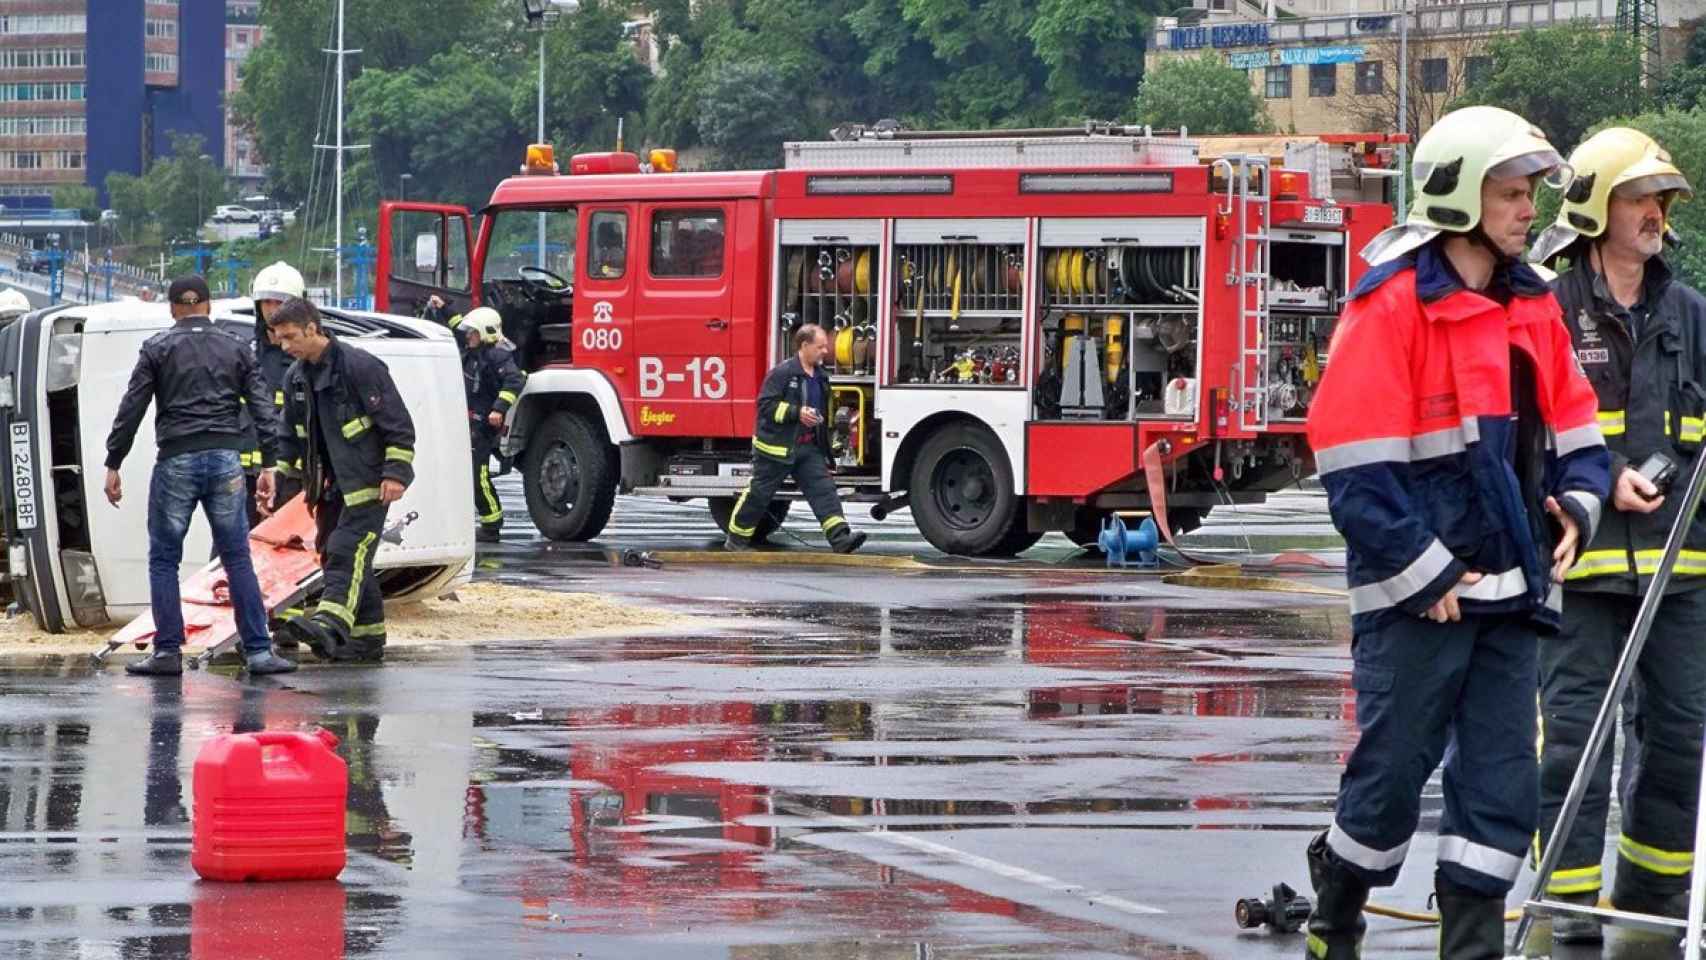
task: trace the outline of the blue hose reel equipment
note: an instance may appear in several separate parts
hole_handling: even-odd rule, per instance
[[[1156,552],[1160,538],[1159,529],[1152,517],[1145,516],[1136,527],[1128,527],[1124,519],[1119,514],[1111,514],[1104,519],[1098,540],[1098,544],[1105,554],[1107,566],[1150,568],[1158,567],[1159,559]]]

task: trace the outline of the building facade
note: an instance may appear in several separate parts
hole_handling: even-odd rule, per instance
[[[114,171],[140,175],[155,158],[171,154],[174,134],[198,134],[216,153],[224,140],[224,0],[0,0],[0,202],[21,206],[46,206],[56,185],[87,183],[104,192],[105,177]]]
[[[224,89],[230,94],[240,89],[243,66],[248,57],[261,42],[263,30],[259,23],[259,0],[226,0],[225,72]],[[230,176],[249,185],[257,185],[264,180],[266,171],[254,143],[252,132],[238,122],[230,109],[228,95],[225,123],[224,166]]]
[[[1618,0],[1495,0],[1491,2],[1412,2],[1402,7],[1391,0],[1301,0],[1284,6],[1297,14],[1279,20],[1253,14],[1249,0],[1198,0],[1212,5],[1199,22],[1187,26],[1175,18],[1161,18],[1147,48],[1147,68],[1171,58],[1212,54],[1245,71],[1278,131],[1306,134],[1341,132],[1389,132],[1399,130],[1399,80],[1407,59],[1409,132],[1422,133],[1493,63],[1486,50],[1493,38],[1519,31],[1581,20],[1611,30],[1616,20]],[[1678,56],[1691,22],[1706,12],[1702,0],[1679,0],[1663,8],[1665,49]],[[1407,53],[1401,55],[1400,17],[1408,17]]]

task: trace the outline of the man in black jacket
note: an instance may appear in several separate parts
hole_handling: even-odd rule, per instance
[[[385,641],[384,602],[372,568],[389,504],[399,499],[412,479],[415,436],[412,419],[383,361],[364,350],[342,344],[324,329],[318,309],[301,298],[286,301],[269,315],[269,324],[279,345],[296,360],[286,377],[284,419],[279,435],[280,471],[301,479],[308,507],[315,515],[318,533],[316,547],[324,562],[323,594],[313,614],[287,619],[279,632],[305,643],[318,655],[331,660],[376,662],[382,658]]]
[[[1541,643],[1542,723],[1541,838],[1550,836],[1641,601],[1649,589],[1679,507],[1638,470],[1647,457],[1659,452],[1686,469],[1700,451],[1706,422],[1706,298],[1672,278],[1661,252],[1669,207],[1690,192],[1688,183],[1658,144],[1636,129],[1610,128],[1585,141],[1569,158],[1576,175],[1555,224],[1536,242],[1535,260],[1564,256],[1572,263],[1554,284],[1578,359],[1599,398],[1598,420],[1612,455],[1613,498],[1598,531],[1567,578],[1561,635]],[[1683,918],[1687,911],[1706,698],[1706,656],[1698,646],[1706,631],[1706,520],[1693,520],[1670,585],[1639,659],[1634,747],[1625,751],[1625,769],[1636,769],[1625,791],[1612,902],[1618,909]],[[1600,899],[1613,753],[1607,749],[1595,771],[1547,891],[1554,898],[1592,905]],[[1555,919],[1554,942],[1598,942],[1602,932],[1591,918]]]
[[[249,345],[215,325],[208,314],[211,299],[206,282],[197,275],[174,280],[167,295],[175,325],[144,343],[108,439],[106,496],[116,507],[123,497],[120,469],[151,401],[157,401],[155,432],[158,450],[150,486],[148,511],[150,599],[156,630],[152,655],[125,668],[129,673],[143,675],[179,675],[184,632],[179,587],[184,540],[196,505],[201,505],[213,532],[216,549],[225,570],[248,668],[254,674],[290,672],[296,665],[273,653],[267,629],[267,610],[249,557],[247,495],[240,455],[245,448],[244,410],[258,421],[258,441],[268,453],[275,449],[276,419]],[[259,489],[270,496],[273,479],[269,471],[258,478]]]
[[[866,542],[866,534],[852,531],[845,518],[830,471],[831,449],[826,418],[831,398],[829,378],[820,363],[830,348],[826,332],[816,324],[804,324],[795,333],[796,356],[776,366],[766,377],[759,393],[753,442],[754,454],[751,480],[736,502],[729,523],[725,549],[738,551],[750,549],[754,534],[776,492],[791,475],[810,504],[834,552],[851,554]]]

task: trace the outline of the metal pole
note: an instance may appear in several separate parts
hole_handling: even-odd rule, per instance
[[[1529,901],[1542,900],[1548,882],[1562,853],[1584,797],[1592,772],[1596,767],[1614,729],[1615,714],[1634,676],[1635,668],[1694,518],[1706,489],[1706,457],[1697,456],[1676,518],[1667,538],[1665,551],[1641,604],[1613,676],[1610,687],[1602,703],[1548,843],[1538,864]],[[1511,943],[1510,953],[1521,956],[1535,915],[1525,909]],[[1698,907],[1697,903],[1691,906],[1691,914]],[[1705,877],[1706,871],[1696,871]]]
[[[539,28],[539,47],[537,117],[537,143],[543,144],[545,140],[545,122],[544,118],[546,37],[545,22],[542,21]],[[542,269],[546,266],[546,214],[540,213],[537,217],[537,241],[536,266]]]
[[[1409,8],[1408,0],[1401,0],[1400,11],[1399,42],[1400,46],[1399,57],[1398,126],[1400,134],[1408,135],[1410,131],[1408,125],[1408,30]],[[1408,172],[1406,168],[1408,156],[1408,143],[1399,143],[1398,148],[1398,160],[1399,176],[1397,182],[1396,222],[1403,223],[1407,216],[1407,202]]]
[[[1693,870],[1687,922],[1688,928],[1685,938],[1685,960],[1701,960],[1702,923],[1706,918],[1706,869],[1697,868]],[[1697,814],[1695,832],[1694,863],[1706,863],[1706,747],[1703,747],[1702,776],[1697,797]]]
[[[336,87],[335,191],[335,224],[334,247],[335,275],[334,298],[337,306],[342,307],[343,257],[343,216],[344,122],[345,32],[345,0],[339,0],[337,12],[338,24]]]

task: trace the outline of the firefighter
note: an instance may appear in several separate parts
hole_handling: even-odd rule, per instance
[[[1567,257],[1571,266],[1553,282],[1577,355],[1598,396],[1599,420],[1612,455],[1613,507],[1569,577],[1561,636],[1542,645],[1542,838],[1549,839],[1639,606],[1648,590],[1678,508],[1637,469],[1650,455],[1660,452],[1679,464],[1691,462],[1701,446],[1706,394],[1706,298],[1676,280],[1662,253],[1668,213],[1674,201],[1692,191],[1663,148],[1633,128],[1611,128],[1588,139],[1569,158],[1577,174],[1555,222],[1536,245],[1535,260]],[[1625,755],[1625,767],[1637,770],[1626,792],[1611,901],[1617,909],[1679,918],[1686,917],[1700,774],[1702,725],[1706,723],[1706,656],[1697,647],[1706,622],[1706,522],[1696,518],[1638,664],[1638,756]],[[1599,902],[1613,754],[1602,756],[1547,889],[1556,898],[1589,905]],[[1559,942],[1598,942],[1601,928],[1589,918],[1555,919],[1552,938]]]
[[[331,660],[376,662],[382,658],[385,641],[384,610],[372,565],[389,505],[399,499],[412,479],[415,435],[412,420],[384,363],[366,351],[345,345],[324,329],[318,309],[301,298],[287,300],[269,314],[269,324],[278,343],[295,360],[286,377],[284,419],[280,429],[280,472],[300,479],[317,527],[316,549],[324,561],[322,597],[313,613],[287,619],[279,632],[308,645],[320,657]]]
[[[1441,118],[1418,143],[1414,159],[1415,202],[1407,223],[1379,235],[1364,252],[1372,267],[1349,296],[1307,426],[1335,525],[1346,538],[1358,741],[1341,779],[1334,823],[1308,846],[1307,861],[1317,898],[1308,926],[1306,956],[1327,960],[1359,956],[1368,890],[1394,883],[1418,823],[1421,792],[1443,757],[1443,802],[1435,876],[1442,958],[1502,958],[1504,900],[1534,835],[1538,800],[1534,697],[1537,633],[1557,630],[1564,578],[1581,544],[1591,540],[1608,486],[1608,455],[1596,420],[1593,390],[1575,364],[1556,300],[1539,276],[1519,259],[1534,212],[1534,183],[1567,179],[1565,162],[1531,123],[1503,109],[1473,106]]]
[[[831,475],[831,447],[826,416],[831,397],[829,377],[820,363],[830,349],[828,336],[819,325],[803,324],[793,336],[797,355],[773,368],[764,379],[757,402],[752,478],[735,503],[724,548],[735,551],[749,550],[758,524],[781,486],[791,475],[810,504],[834,552],[851,554],[865,543],[867,534],[852,531],[846,520]]]
[[[480,542],[499,542],[503,520],[503,506],[492,483],[489,462],[496,448],[506,415],[516,402],[525,381],[525,375],[515,363],[513,346],[503,337],[501,316],[491,307],[479,307],[465,315],[458,326],[463,340],[463,367],[472,445],[475,514],[479,523],[477,538]]]
[[[252,333],[255,360],[262,374],[277,422],[283,411],[283,378],[291,360],[273,341],[265,323],[266,314],[286,299],[304,296],[305,285],[301,274],[281,260],[259,271],[252,282],[251,291],[255,315]],[[257,495],[257,478],[269,465],[259,441],[257,420],[247,413],[245,400],[244,418],[246,445],[242,458],[249,494],[249,517],[251,528],[259,524],[260,520],[299,492],[301,487],[293,479],[276,475],[272,495],[264,499]]]
[[[179,676],[184,631],[179,584],[184,539],[198,503],[207,516],[218,554],[224,566],[248,669],[253,674],[289,673],[297,666],[272,652],[265,605],[251,561],[241,454],[244,447],[242,398],[248,398],[248,411],[261,420],[260,441],[268,452],[275,450],[276,426],[259,371],[246,345],[214,324],[208,314],[211,298],[205,279],[192,275],[175,279],[168,293],[174,325],[144,342],[107,442],[105,494],[115,507],[122,501],[121,467],[151,401],[157,403],[154,431],[158,450],[149,490],[148,510],[150,603],[156,629],[152,655],[125,667],[129,674]],[[272,476],[264,473],[258,481],[262,490],[270,493]]]

